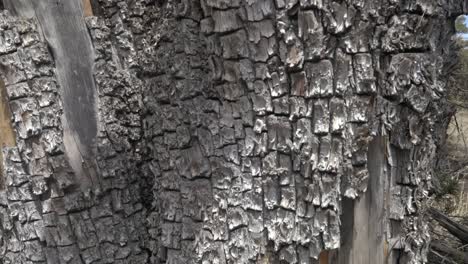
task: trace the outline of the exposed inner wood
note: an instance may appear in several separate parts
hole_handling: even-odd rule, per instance
[[[96,92],[92,70],[94,61],[94,53],[90,39],[83,16],[93,15],[91,2],[87,0],[64,1],[59,3],[53,0],[37,1],[15,1],[7,0],[8,7],[20,16],[37,20],[54,60],[58,83],[63,101],[63,110],[62,123],[64,127],[63,136],[65,152],[81,187],[86,188],[97,180],[90,179],[89,174],[85,173],[82,166],[92,166],[84,163],[95,155],[97,127],[95,100]]]
[[[319,256],[319,264],[330,264],[329,261],[329,251],[322,251]]]
[[[12,127],[11,120],[11,114],[8,103],[5,86],[2,80],[0,80],[0,145],[2,149],[5,147],[11,147],[15,146],[15,135]],[[0,189],[4,189],[3,162],[0,162]],[[3,161],[3,155],[1,150],[0,153],[0,160]]]
[[[347,199],[343,201],[342,232],[342,244],[339,250],[333,252],[330,263],[350,264],[373,263],[384,263],[388,250],[388,245],[384,231],[386,226],[385,217],[385,201],[388,191],[388,183],[386,171],[386,158],[384,157],[385,149],[385,142],[383,137],[377,137],[370,143],[368,154],[369,182],[367,191],[359,198],[353,201]]]
[[[83,13],[85,17],[92,16],[93,16],[93,14],[92,5],[90,0],[82,0],[83,4]]]

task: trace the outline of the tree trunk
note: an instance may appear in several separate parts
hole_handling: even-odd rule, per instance
[[[430,186],[435,153],[447,126],[445,93],[448,69],[454,54],[451,43],[456,16],[468,11],[464,1],[374,0],[3,0],[4,11],[0,14],[0,70],[3,80],[0,113],[4,187],[0,196],[0,263],[240,263],[317,263],[324,264],[425,263],[429,242],[427,225],[423,217],[425,199]]]

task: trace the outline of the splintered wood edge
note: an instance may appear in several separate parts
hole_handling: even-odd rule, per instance
[[[93,16],[93,12],[92,7],[91,0],[82,0],[83,6],[83,15],[86,17]]]
[[[11,114],[7,97],[6,88],[3,81],[0,79],[0,189],[4,189],[5,178],[3,174],[3,151],[2,151],[4,147],[12,147],[16,146],[15,133],[14,133],[11,121]]]

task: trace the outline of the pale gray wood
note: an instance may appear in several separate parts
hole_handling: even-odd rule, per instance
[[[71,164],[76,174],[81,178],[82,186],[87,186],[91,184],[89,176],[83,167],[83,161],[87,162],[87,167],[94,167],[92,160],[95,156],[97,128],[96,103],[96,89],[93,75],[94,51],[84,19],[83,13],[82,0],[5,0],[5,6],[15,14],[23,17],[37,19],[40,28],[55,61],[55,69],[63,100],[64,115],[62,120],[64,127],[64,138],[65,148]],[[94,179],[95,184],[98,179]]]
[[[386,147],[385,137],[377,136],[370,142],[368,155],[369,181],[367,189],[360,197],[353,201],[347,199],[344,205],[343,214],[341,219],[342,223],[342,242],[341,247],[337,251],[333,252],[329,264],[350,264],[373,263],[386,263],[386,254],[389,254],[387,244],[387,236],[386,232],[388,224],[388,219],[386,213],[386,203],[388,203],[389,184],[388,179],[387,160],[385,159]]]

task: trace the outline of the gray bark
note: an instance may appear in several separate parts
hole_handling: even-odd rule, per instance
[[[366,263],[425,263],[429,242],[427,225],[423,217],[424,204],[430,185],[436,149],[445,132],[447,66],[454,55],[451,40],[456,16],[468,11],[466,1],[376,0],[167,0],[95,0],[4,0],[5,11],[0,14],[0,71],[8,98],[1,103],[11,111],[11,122],[3,122],[15,135],[14,143],[2,134],[4,190],[0,192],[0,263],[301,263],[361,264]]]

